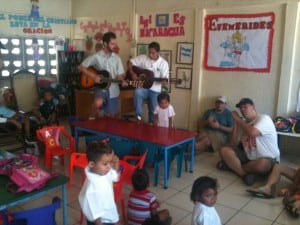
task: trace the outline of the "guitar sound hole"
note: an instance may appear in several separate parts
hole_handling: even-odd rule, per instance
[[[146,75],[144,74],[140,74],[139,79],[140,80],[145,80],[146,79]]]

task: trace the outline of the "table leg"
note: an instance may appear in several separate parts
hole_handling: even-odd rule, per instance
[[[75,150],[77,153],[78,149],[78,131],[77,127],[74,128],[74,132],[75,146]]]
[[[194,149],[195,145],[195,138],[193,137],[191,141],[192,143],[191,150],[191,154],[190,158],[191,156],[190,161],[191,159],[190,166],[190,173],[192,173],[194,169],[194,155],[195,147]]]
[[[282,135],[278,134],[277,135],[277,141],[279,149],[280,149],[281,145],[281,141],[280,138],[281,140],[280,136]]]
[[[168,153],[169,149],[166,147],[164,147],[164,189],[167,189],[168,187],[168,166],[169,168],[168,162],[169,164],[168,159]]]
[[[9,223],[8,218],[8,213],[6,209],[2,210],[1,209],[1,213],[2,215],[0,215],[1,216],[2,216],[2,218],[3,225],[8,225],[8,221]]]
[[[64,184],[62,188],[62,192],[63,204],[63,223],[64,225],[68,225],[68,214],[67,210],[68,212],[67,205],[67,191],[66,184]]]

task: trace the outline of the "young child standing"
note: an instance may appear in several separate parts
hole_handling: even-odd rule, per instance
[[[118,157],[114,155],[113,151],[109,145],[100,141],[95,141],[90,143],[87,150],[88,166],[85,168],[86,180],[79,194],[79,202],[83,213],[87,219],[87,225],[112,225],[116,224],[119,220],[119,218],[116,205],[114,200],[113,183],[117,181],[119,177],[117,172],[119,167]]]
[[[191,200],[194,202],[195,206],[193,213],[192,221],[192,225],[221,225],[221,221],[219,216],[214,206],[216,202],[217,198],[217,180],[207,176],[202,176],[195,180],[193,184],[192,189],[190,196]]]
[[[128,201],[128,225],[139,225],[143,224],[146,219],[150,223],[154,224],[171,225],[171,218],[167,209],[165,209],[158,211],[159,203],[156,198],[155,194],[148,190],[147,188],[149,185],[149,175],[143,167],[142,169],[136,169],[132,177],[133,191],[130,193]]]
[[[175,115],[175,112],[173,107],[170,103],[170,96],[166,93],[160,93],[157,98],[158,104],[155,109],[154,113],[155,117],[155,122],[154,120],[155,125],[163,127],[169,127],[169,128],[173,127],[173,119]]]

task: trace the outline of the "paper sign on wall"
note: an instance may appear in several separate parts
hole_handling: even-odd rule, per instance
[[[272,43],[274,30],[273,26],[275,17],[274,13],[263,13],[261,14],[215,15],[208,15],[205,19],[205,52],[204,65],[206,69],[224,71],[245,71],[266,72],[270,72],[272,48]]]

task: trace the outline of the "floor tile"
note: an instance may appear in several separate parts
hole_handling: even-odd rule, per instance
[[[282,211],[283,210],[283,206],[281,202],[277,199],[265,199],[263,200],[265,201],[254,199],[250,201],[241,211],[246,213],[249,214],[257,216],[274,221],[279,215]]]
[[[247,196],[233,193],[232,193],[225,191],[223,191],[218,194],[218,198],[217,202],[218,204],[238,210],[244,207],[244,206],[252,200]]]
[[[241,212],[239,212],[232,218],[227,222],[224,224],[229,225],[269,225],[273,224],[273,221],[262,218]]]
[[[188,194],[183,192],[179,192],[166,201],[169,205],[172,205],[183,210],[192,212],[194,207],[194,203],[190,200],[190,198]]]
[[[189,215],[191,215],[191,212],[184,210],[181,209],[175,206],[167,204],[164,204],[165,207],[169,210],[170,214],[172,217],[172,224],[176,224],[178,223]],[[187,224],[190,224],[190,220],[189,223]],[[186,223],[185,225],[187,225]]]
[[[235,215],[238,213],[238,210],[233,209],[219,204],[217,203],[215,207],[216,207],[217,212],[218,212],[221,219],[222,224],[224,224],[228,221]]]
[[[157,187],[153,187],[153,180],[154,172],[153,168],[147,168],[151,179],[149,189],[154,192],[161,203],[161,208],[168,208],[173,219],[172,225],[187,225],[191,224],[192,214],[194,203],[190,201],[190,194],[194,180],[201,176],[210,176],[217,179],[219,184],[218,197],[216,208],[224,225],[230,225],[300,225],[300,219],[295,219],[290,216],[283,207],[282,202],[282,198],[278,197],[274,199],[264,199],[254,198],[246,192],[247,187],[240,178],[231,172],[216,170],[216,164],[220,159],[218,153],[203,152],[195,157],[194,173],[184,171],[184,163],[182,173],[180,178],[176,178],[176,160],[171,164],[170,172],[169,189],[163,189],[163,167],[160,168],[159,183]],[[80,207],[78,201],[78,196],[82,183],[82,169],[75,169],[73,179],[73,186],[67,189],[68,195],[68,225],[79,225],[80,211]],[[57,190],[42,197],[26,203],[17,206],[10,209],[11,212],[37,207],[50,203],[53,196],[57,196],[61,197],[61,190]],[[300,156],[291,155],[284,153],[281,162],[294,166],[300,162]],[[63,167],[58,160],[53,160],[53,170],[68,175],[68,156]],[[126,205],[129,194],[132,190],[132,186],[124,186],[123,193]],[[58,225],[62,225],[62,209],[59,209],[56,215]],[[278,190],[291,182],[285,178],[281,178],[280,184],[278,186]],[[80,151],[84,152],[86,147],[83,138],[80,138]],[[263,184],[266,180],[260,180],[252,186],[257,187]],[[42,155],[38,161],[42,164]]]
[[[184,218],[180,220],[175,223],[171,223],[174,225],[190,225],[191,223],[192,214],[190,213],[188,214],[184,217]]]

